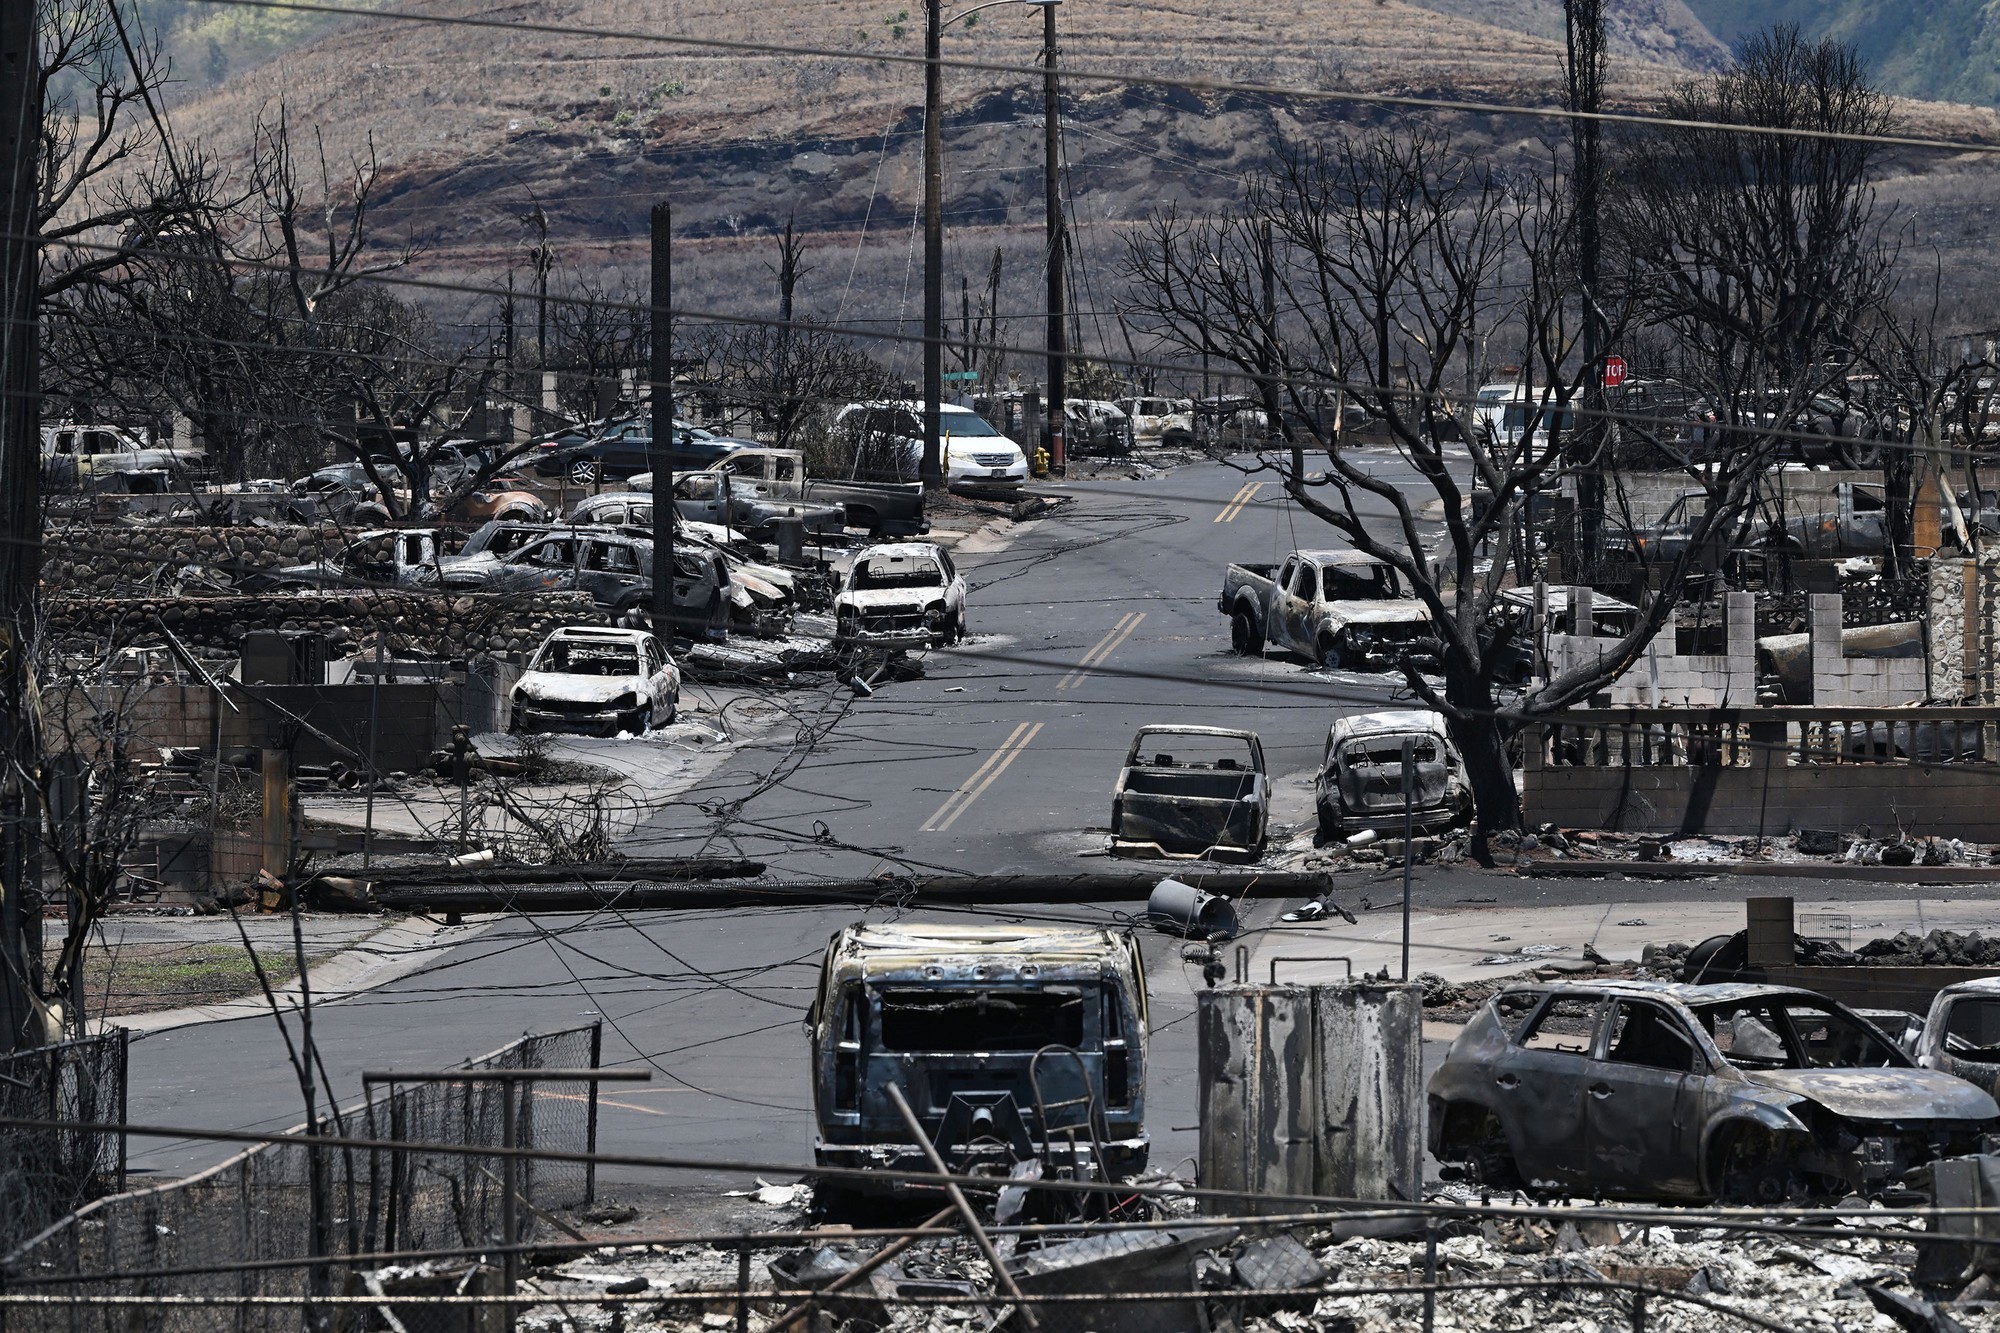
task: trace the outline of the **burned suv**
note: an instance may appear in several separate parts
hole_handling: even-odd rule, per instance
[[[818,992],[807,1018],[816,1123],[815,1158],[823,1166],[905,1171],[930,1169],[886,1089],[897,1084],[951,1171],[1006,1179],[1016,1163],[1038,1158],[1044,1178],[1121,1179],[1144,1169],[1150,1144],[1144,1126],[1147,1014],[1144,975],[1137,942],[1130,932],[1096,928],[901,923],[851,926],[834,935],[824,956]],[[896,1193],[898,1184],[885,1178],[881,1192]]]
[[[2000,1108],[1989,1094],[1958,1078],[1916,1066],[1888,1037],[1849,1009],[1810,992],[1779,986],[1608,981],[1508,988],[1475,1013],[1429,1084],[1429,1147],[1441,1161],[1464,1163],[1487,1184],[1638,1197],[1771,1205],[1921,1187],[1931,1161],[1988,1150],[1986,1141],[2000,1126]]]

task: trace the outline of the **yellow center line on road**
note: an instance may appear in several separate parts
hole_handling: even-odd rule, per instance
[[[669,1115],[668,1111],[604,1097],[600,1097],[597,1104],[601,1107],[611,1107],[660,1116]],[[539,1098],[587,1103],[590,1099],[586,1096],[537,1090],[534,1095]],[[663,1091],[682,1092],[686,1089],[661,1089],[648,1091]]]
[[[1093,668],[1100,665],[1127,640],[1145,618],[1147,613],[1141,612],[1123,617],[1113,629],[1084,655],[1076,669],[1066,675],[1058,682],[1057,690],[1067,690],[1080,686]]]
[[[1224,506],[1211,522],[1220,523],[1234,521],[1243,511],[1246,505],[1252,502],[1265,483],[1261,482],[1247,482]]]
[[[1043,728],[1044,723],[1019,723],[1003,744],[949,797],[919,830],[925,832],[946,832],[964,810],[998,779]]]

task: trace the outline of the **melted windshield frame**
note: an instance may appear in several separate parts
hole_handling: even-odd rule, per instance
[[[1727,1065],[1746,1071],[1777,1070],[1908,1068],[1914,1064],[1896,1045],[1862,1019],[1830,1001],[1797,995],[1766,995],[1743,999],[1707,1002],[1688,1006],[1693,1017]]]

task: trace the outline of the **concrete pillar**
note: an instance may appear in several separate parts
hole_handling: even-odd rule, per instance
[[[1794,899],[1789,896],[1751,897],[1746,900],[1746,964],[1753,968],[1786,967],[1795,963]]]
[[[544,371],[542,375],[541,398],[542,410],[551,418],[559,417],[558,380],[556,372]]]

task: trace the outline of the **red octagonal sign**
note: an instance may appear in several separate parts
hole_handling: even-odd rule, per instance
[[[1627,364],[1622,357],[1614,354],[1605,358],[1603,369],[1603,383],[1605,387],[1618,387],[1625,381],[1627,374]]]

